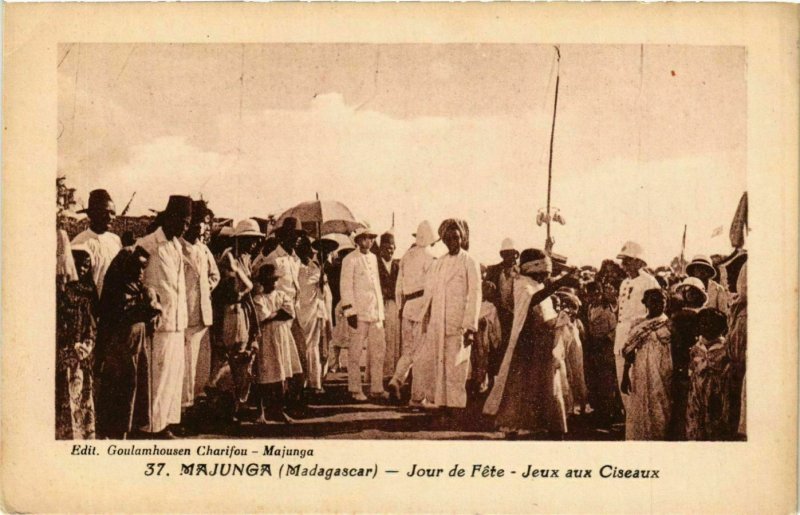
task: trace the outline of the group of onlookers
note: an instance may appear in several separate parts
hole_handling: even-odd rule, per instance
[[[446,219],[435,232],[427,220],[418,224],[414,244],[397,259],[393,232],[378,234],[363,225],[347,236],[309,234],[296,218],[286,217],[270,232],[252,218],[221,229],[213,227],[213,214],[204,201],[172,195],[145,235],[125,242],[109,230],[116,208],[106,190],[92,191],[86,211],[90,226],[70,241],[62,230],[58,232],[56,412],[57,438],[166,438],[193,433],[210,412],[198,410],[198,401],[223,407],[215,415],[235,422],[256,409],[258,423],[289,423],[306,415],[309,398],[324,393],[329,380],[346,367],[349,402],[407,402],[413,408],[436,410],[457,423],[481,418],[511,436],[559,438],[568,431],[573,417],[592,417],[601,432],[624,420],[627,439],[732,439],[744,433],[744,388],[746,341],[746,264],[733,285],[717,283],[718,265],[701,255],[687,265],[685,279],[650,272],[640,245],[628,241],[614,261],[604,262],[599,271],[570,269],[554,258],[550,248],[518,250],[508,237],[500,245],[501,262],[483,269],[469,253],[470,230],[464,219]],[[448,252],[434,257],[432,247],[440,239]]]

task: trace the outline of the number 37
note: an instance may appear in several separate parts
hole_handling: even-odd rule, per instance
[[[164,468],[165,463],[146,463],[146,469],[144,475],[149,476],[155,475],[160,476]]]

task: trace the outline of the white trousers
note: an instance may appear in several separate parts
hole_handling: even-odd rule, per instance
[[[382,322],[367,322],[359,320],[355,334],[348,348],[348,389],[350,393],[363,393],[360,366],[361,351],[366,347],[367,353],[366,365],[367,379],[370,384],[370,393],[376,394],[384,391],[383,384],[383,368],[385,348],[385,334]]]
[[[384,311],[385,315],[384,328],[386,344],[384,358],[384,377],[391,378],[395,369],[398,360],[401,355],[400,340],[400,333],[401,329],[398,308],[394,300],[386,300],[384,303]]]
[[[204,326],[193,326],[185,329],[184,364],[183,384],[182,397],[182,408],[193,406],[196,394],[203,389],[208,379],[210,371],[210,341],[208,327]],[[201,371],[199,358],[201,351],[201,347],[204,352],[204,358]]]
[[[402,335],[403,343],[402,354],[398,361],[393,379],[402,385],[406,381],[409,371],[413,366],[414,372],[412,383],[411,399],[418,402],[428,397],[432,403],[433,397],[431,385],[433,372],[432,367],[433,362],[431,353],[430,359],[425,360],[423,351],[424,337],[422,322],[402,319]]]
[[[150,402],[149,423],[141,429],[152,433],[161,431],[171,424],[178,424],[181,420],[181,406],[185,358],[184,353],[185,342],[183,330],[173,332],[155,332],[151,342],[146,347],[149,367],[148,392]]]
[[[306,340],[306,359],[307,367],[305,379],[308,387],[316,389],[322,388],[322,368],[320,356],[320,342],[324,325],[324,320],[322,317],[315,319],[315,323],[303,327]]]
[[[469,374],[471,347],[464,347],[464,335],[447,335],[435,350],[434,373],[434,403],[440,406],[460,408],[466,407],[466,381]]]

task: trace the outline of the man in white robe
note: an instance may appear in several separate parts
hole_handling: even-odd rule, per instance
[[[396,398],[400,398],[400,391],[412,367],[414,371],[411,390],[411,406],[423,406],[427,403],[433,404],[433,389],[425,386],[433,386],[433,352],[422,353],[424,337],[422,322],[423,318],[422,304],[426,277],[435,260],[429,249],[435,241],[433,232],[429,222],[426,220],[420,223],[415,234],[415,243],[403,256],[400,261],[395,291],[396,304],[400,306],[402,339],[402,351],[392,378],[388,386]]]
[[[448,254],[436,260],[428,275],[422,302],[422,309],[428,319],[426,326],[425,346],[432,346],[434,353],[434,403],[439,407],[466,408],[466,382],[468,378],[471,346],[478,328],[481,300],[481,277],[479,265],[468,253],[469,232],[467,224],[463,220],[447,219],[440,225],[439,234],[448,249]]]
[[[91,257],[93,279],[96,287],[98,296],[102,295],[102,290],[104,278],[110,264],[122,247],[120,237],[108,230],[115,216],[115,206],[107,190],[99,189],[90,192],[89,200],[87,209],[79,211],[79,213],[86,213],[90,221],[90,227],[80,233],[71,241],[72,245],[85,245]]]
[[[306,238],[302,238],[296,250],[301,262],[298,273],[297,320],[302,330],[305,340],[307,370],[305,374],[307,385],[317,393],[324,393],[322,382],[322,368],[320,346],[326,331],[326,325],[330,319],[330,311],[328,307],[330,292],[328,285],[321,280],[322,270],[314,253],[311,242]]]
[[[159,296],[162,307],[162,314],[147,352],[149,371],[149,424],[141,429],[154,437],[169,438],[175,437],[167,426],[181,423],[181,407],[185,359],[184,348],[185,344],[184,333],[188,323],[186,285],[184,273],[183,250],[179,239],[190,225],[192,202],[189,197],[171,196],[165,211],[159,215],[162,223],[156,230],[140,239],[137,244],[149,253],[150,259],[144,273],[144,285],[155,290]]]
[[[388,394],[383,387],[383,368],[385,347],[384,318],[384,307],[379,277],[377,258],[370,250],[376,236],[374,232],[362,227],[354,233],[353,238],[357,250],[347,255],[343,260],[340,283],[341,302],[348,325],[356,331],[348,348],[348,390],[355,401],[362,402],[367,400],[362,388],[360,365],[361,352],[366,345],[367,353],[367,377],[370,384],[370,396],[379,399],[388,399]]]

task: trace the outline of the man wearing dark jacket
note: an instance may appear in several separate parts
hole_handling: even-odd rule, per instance
[[[485,280],[495,285],[496,297],[491,300],[496,307],[501,328],[502,337],[500,346],[490,355],[489,370],[491,378],[498,373],[501,362],[505,354],[514,317],[514,301],[513,284],[519,273],[517,262],[519,254],[510,238],[505,238],[501,244],[500,254],[502,261],[487,268]]]

